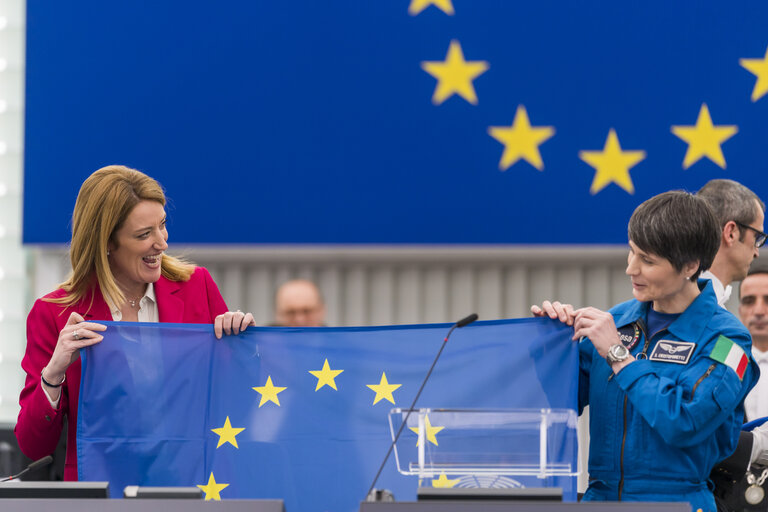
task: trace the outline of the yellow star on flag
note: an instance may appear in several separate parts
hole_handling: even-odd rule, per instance
[[[486,61],[465,61],[461,46],[457,40],[452,40],[447,53],[445,61],[425,61],[421,63],[421,68],[438,80],[432,99],[434,104],[438,105],[456,93],[474,106],[479,102],[472,81],[490,68]]]
[[[217,448],[221,447],[225,443],[227,442],[231,444],[236,448],[239,448],[236,439],[236,435],[245,430],[245,428],[232,428],[229,417],[227,416],[223,427],[211,429],[214,433],[220,436],[218,441]]]
[[[683,162],[683,169],[687,169],[705,156],[722,168],[726,169],[726,162],[720,145],[739,131],[737,125],[713,125],[707,103],[703,103],[698,116],[695,126],[671,126],[672,133],[687,143],[688,147]]]
[[[432,5],[440,9],[449,15],[454,15],[454,9],[451,0],[411,0],[408,11],[411,16],[415,16],[420,13],[429,6]]]
[[[765,57],[762,59],[751,59],[743,58],[739,60],[740,65],[756,76],[757,78],[751,97],[752,101],[755,102],[764,96],[768,91],[768,49],[767,47]]]
[[[441,473],[438,479],[432,479],[432,484],[433,488],[453,488],[459,483],[460,479],[448,479],[445,473]]]
[[[373,404],[374,405],[383,399],[390,401],[394,406],[395,402],[393,396],[393,392],[403,384],[389,384],[385,372],[382,372],[382,376],[378,385],[368,384],[367,387],[376,392]]]
[[[205,494],[205,501],[212,500],[219,501],[221,500],[220,493],[223,489],[229,486],[229,484],[220,484],[216,482],[213,473],[211,472],[207,485],[197,485]]]
[[[345,370],[331,370],[327,359],[326,357],[322,370],[308,371],[314,376],[318,378],[318,380],[315,391],[317,391],[324,386],[327,385],[331,387],[335,390],[338,390],[334,379]]]
[[[544,165],[539,150],[539,146],[554,135],[555,131],[552,126],[538,127],[532,127],[526,110],[523,105],[519,105],[511,127],[491,126],[488,130],[489,135],[505,146],[499,165],[501,172],[506,170],[522,158],[538,170],[543,170]]]
[[[438,445],[436,434],[445,428],[444,426],[434,427],[432,426],[428,416],[428,414],[425,418],[425,436],[428,442]],[[419,427],[410,427],[410,429],[418,435],[419,433]],[[420,440],[417,440],[417,447],[420,444]]]
[[[259,404],[259,408],[263,405],[268,401],[272,402],[279,406],[280,406],[279,400],[277,395],[286,389],[286,387],[278,387],[273,385],[271,378],[269,375],[265,386],[257,387],[253,387],[254,390],[261,394],[261,399]]]
[[[628,151],[622,151],[616,132],[611,127],[603,151],[590,151],[584,150],[579,152],[579,158],[596,169],[595,175],[589,192],[594,195],[613,182],[618,185],[630,194],[634,194],[634,187],[628,170],[647,157],[645,151],[640,150]]]

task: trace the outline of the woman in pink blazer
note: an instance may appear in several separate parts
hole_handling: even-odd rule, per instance
[[[72,273],[58,289],[36,301],[27,319],[27,349],[21,365],[28,375],[20,397],[21,408],[15,431],[22,452],[34,460],[53,452],[61,434],[65,415],[68,423],[67,447],[64,480],[77,480],[76,429],[80,374],[79,348],[100,343],[107,327],[93,321],[102,320],[213,324],[214,335],[235,334],[256,323],[250,313],[230,312],[207,270],[166,254],[168,233],[166,228],[165,197],[161,187],[155,180],[138,171],[121,166],[108,166],[96,171],[83,183],[77,198],[73,215],[70,254]]]

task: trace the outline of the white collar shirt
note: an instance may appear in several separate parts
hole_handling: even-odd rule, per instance
[[[700,274],[700,278],[711,280],[713,287],[715,293],[720,306],[725,307],[725,303],[729,300],[732,292],[732,286],[730,285],[724,287],[721,281],[713,274],[709,271],[705,271]]]
[[[145,293],[139,301],[138,320],[140,322],[159,322],[159,312],[154,290],[153,283],[148,283]],[[113,321],[122,321],[122,312],[118,309],[112,309],[111,313]]]
[[[768,416],[768,352],[763,352],[752,346],[752,355],[760,370],[760,377],[754,388],[750,391],[745,400],[745,411],[747,420],[753,420]]]

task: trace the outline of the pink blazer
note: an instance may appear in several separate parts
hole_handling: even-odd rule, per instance
[[[79,358],[68,368],[58,408],[53,410],[41,387],[41,372],[52,356],[59,334],[73,310],[82,315],[86,321],[97,320],[112,320],[111,312],[98,287],[76,304],[66,308],[58,304],[37,300],[27,318],[27,345],[22,364],[27,376],[19,401],[21,409],[15,429],[15,433],[22,452],[33,460],[53,453],[63,428],[63,417],[67,417],[68,430],[64,480],[77,480],[76,429],[81,366]],[[213,323],[216,316],[229,311],[216,285],[205,268],[197,267],[188,282],[174,282],[162,277],[154,285],[160,323]],[[44,297],[52,298],[65,296],[65,291],[58,289]]]

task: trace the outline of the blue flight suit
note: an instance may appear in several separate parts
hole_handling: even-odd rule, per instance
[[[619,333],[635,331],[635,336],[621,336],[636,360],[614,375],[607,361],[597,353],[590,340],[584,339],[580,344],[579,408],[590,405],[590,422],[589,487],[583,500],[636,501],[690,501],[694,511],[716,512],[715,503],[707,484],[711,468],[734,451],[744,416],[743,400],[759,378],[759,369],[750,356],[751,338],[746,328],[730,313],[718,305],[710,280],[699,280],[701,293],[682,314],[665,329],[655,333],[647,333],[645,322],[650,304],[631,300],[611,309]],[[749,361],[741,380],[734,369],[709,357],[720,335],[727,337],[743,349]]]

